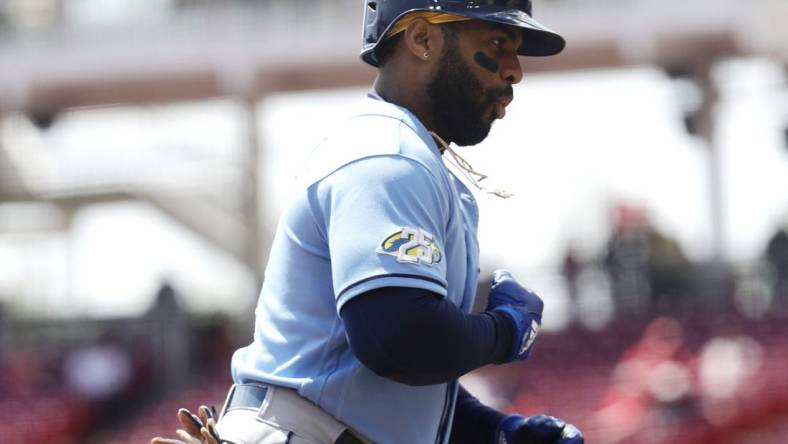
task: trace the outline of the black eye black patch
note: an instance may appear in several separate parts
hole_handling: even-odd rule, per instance
[[[490,72],[494,74],[497,74],[499,70],[499,66],[497,62],[482,52],[479,51],[474,54],[474,59],[481,67]]]

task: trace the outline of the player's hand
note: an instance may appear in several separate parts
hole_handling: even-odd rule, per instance
[[[574,426],[552,416],[540,415],[525,417],[518,415],[511,415],[501,420],[496,430],[494,443],[499,444],[584,444],[583,434]]]
[[[202,405],[198,410],[198,415],[194,415],[188,410],[184,408],[179,409],[177,415],[179,422],[183,428],[179,429],[175,432],[179,439],[175,439],[156,437],[151,440],[151,444],[221,444],[222,442],[215,428],[216,420],[217,416],[215,408]]]
[[[526,359],[530,353],[535,339],[540,327],[543,309],[543,302],[536,294],[520,285],[508,271],[498,270],[493,273],[487,311],[497,311],[506,314],[513,322],[515,329],[515,338],[513,342],[513,347],[506,362]]]

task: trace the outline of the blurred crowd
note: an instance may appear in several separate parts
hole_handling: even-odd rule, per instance
[[[680,314],[711,307],[722,308],[728,305],[735,305],[747,315],[759,316],[770,310],[788,311],[788,226],[778,228],[770,238],[758,262],[744,266],[713,258],[702,262],[694,262],[687,258],[678,240],[659,230],[650,220],[647,211],[642,207],[623,204],[614,208],[611,220],[611,233],[601,254],[582,260],[572,246],[567,249],[562,266],[562,272],[570,298],[577,303],[583,288],[580,277],[589,270],[602,270],[618,316],[647,313],[664,314]],[[748,305],[759,304],[759,309],[753,310]]]
[[[643,316],[615,320],[608,328],[597,332],[576,328],[541,337],[532,361],[509,370],[505,367],[483,369],[481,378],[473,380],[476,385],[483,381],[481,392],[489,392],[500,408],[527,414],[548,413],[570,417],[584,432],[589,442],[597,444],[764,444],[788,443],[788,381],[784,376],[788,370],[788,329],[785,316],[772,316],[755,321],[734,312],[725,314],[711,312],[686,315],[681,319],[664,316]]]
[[[764,364],[764,348],[752,337],[737,330],[736,323],[715,325],[710,337],[695,351],[687,344],[683,326],[673,318],[657,318],[646,327],[641,338],[625,351],[613,369],[609,385],[600,402],[591,422],[598,431],[599,443],[644,442],[644,430],[651,435],[647,442],[675,442],[689,437],[686,426],[708,423],[721,425],[731,421],[741,414],[738,410],[738,403],[750,396],[760,396],[767,374]],[[680,430],[685,436],[676,436]]]
[[[7,320],[0,336],[0,407],[7,415],[7,420],[0,422],[0,442],[11,444],[106,442],[105,434],[147,410],[172,391],[179,389],[204,374],[224,374],[232,347],[227,334],[228,321],[224,317],[192,318],[179,306],[174,289],[169,284],[163,284],[151,309],[139,318],[92,320],[74,320],[27,322]]]

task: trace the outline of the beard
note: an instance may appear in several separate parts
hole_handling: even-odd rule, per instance
[[[455,43],[451,42],[444,47],[441,56],[441,64],[427,88],[427,94],[432,103],[432,112],[435,132],[449,142],[453,142],[461,147],[478,144],[487,137],[495,117],[488,118],[487,115],[492,105],[502,97],[513,95],[511,84],[505,87],[485,90],[478,78],[472,73],[467,63],[463,60]]]

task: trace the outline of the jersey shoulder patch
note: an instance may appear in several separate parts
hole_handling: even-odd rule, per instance
[[[380,254],[394,256],[398,262],[403,263],[433,265],[439,263],[442,259],[442,253],[435,240],[434,236],[424,230],[415,228],[403,227],[398,231],[386,237],[382,242],[376,251]]]

